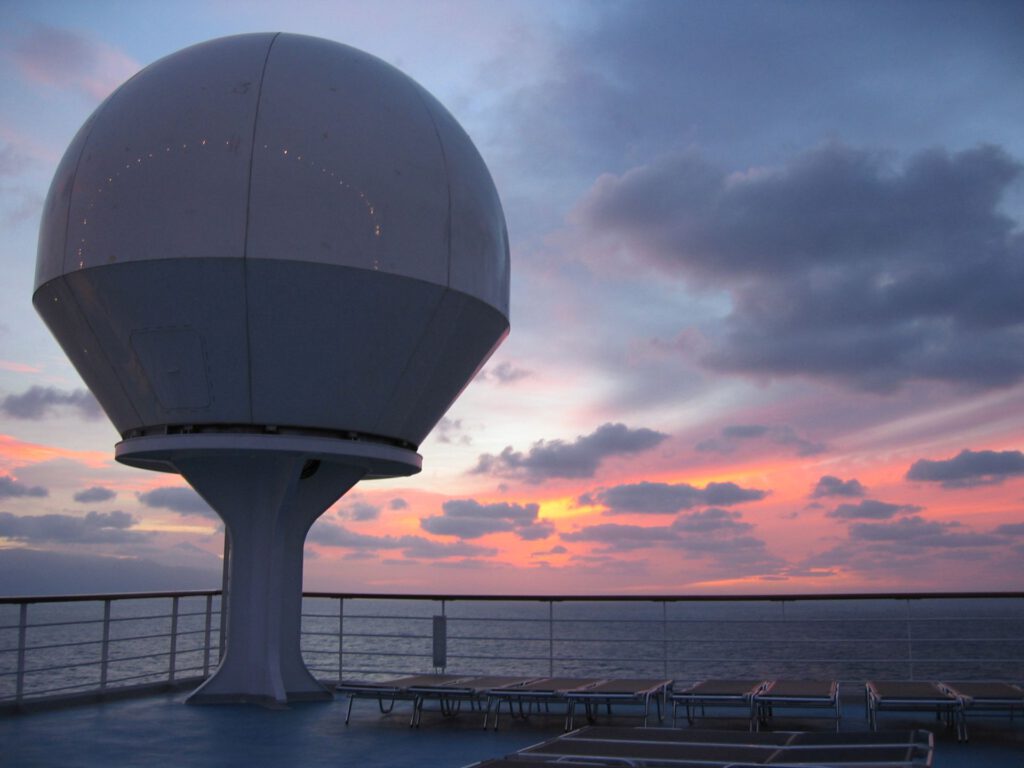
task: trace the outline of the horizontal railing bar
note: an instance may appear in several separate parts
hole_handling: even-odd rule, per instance
[[[35,674],[60,670],[94,667],[99,667],[99,660],[91,660],[89,661],[68,663],[64,662],[58,665],[42,667],[27,667],[23,670],[25,675]]]
[[[117,678],[109,678],[107,684],[107,688],[116,687],[118,683],[122,683],[147,678],[156,678],[155,682],[162,680],[166,680],[167,676],[165,671],[145,673]]]
[[[646,596],[630,595],[544,595],[412,594],[305,592],[303,597],[312,598],[386,600],[491,602],[659,602],[793,602],[855,600],[910,600],[957,599],[1024,598],[1024,591],[1006,591],[982,592],[978,591],[950,592],[935,592],[881,593],[839,593],[819,594],[813,593],[734,595],[650,595]]]
[[[207,589],[205,590],[191,590],[140,592],[106,593],[67,595],[21,596],[16,597],[6,596],[0,596],[0,604],[43,603],[86,602],[100,602],[108,600],[141,600],[159,598],[190,597],[211,595],[218,596],[222,593],[220,589]]]
[[[166,651],[162,652],[150,653],[132,656],[118,657],[110,657],[107,663],[110,665],[132,661],[136,661],[145,659],[170,657],[170,653]]]
[[[389,657],[402,658],[432,658],[432,654],[428,653],[406,653],[378,651],[364,651],[354,652],[346,651],[347,656]]]
[[[48,650],[64,648],[80,647],[90,645],[99,645],[103,642],[100,640],[90,640],[86,641],[81,641],[70,643],[64,643],[41,645],[25,645],[25,652],[40,650]]]
[[[108,642],[111,644],[116,643],[144,640],[161,639],[166,639],[171,637],[171,633],[162,633],[158,634],[140,635],[120,637],[111,637]]]

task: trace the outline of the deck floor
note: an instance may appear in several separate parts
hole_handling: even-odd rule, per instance
[[[308,704],[273,710],[250,705],[186,706],[182,692],[0,716],[0,764],[25,768],[48,766],[74,767],[179,765],[194,768],[301,766],[420,768],[460,768],[481,759],[505,755],[561,732],[562,715],[533,717],[527,722],[503,717],[499,732],[482,730],[482,717],[473,712],[446,719],[436,712],[426,712],[420,729],[408,728],[410,704],[399,703],[391,715],[381,716],[374,701],[357,700],[350,725],[343,724],[348,700],[340,696],[332,703]],[[966,768],[970,766],[1024,766],[1024,719],[971,720],[971,743],[961,744],[928,715],[908,716],[887,712],[880,726],[886,729],[932,728],[936,733],[935,768]],[[844,704],[842,730],[866,730],[863,706],[854,700]],[[776,721],[778,730],[829,729],[828,721],[785,718]],[[744,729],[745,722],[732,719],[698,720],[700,728]],[[637,725],[635,717],[615,717],[613,725]]]

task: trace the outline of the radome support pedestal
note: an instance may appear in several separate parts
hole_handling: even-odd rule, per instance
[[[201,434],[143,437],[118,443],[116,456],[123,464],[179,472],[224,520],[231,543],[228,571],[226,644],[221,662],[214,674],[187,699],[194,704],[235,702],[280,705],[299,701],[328,700],[334,696],[309,673],[302,659],[300,646],[303,556],[304,539],[311,525],[326,509],[364,477],[407,475],[420,471],[420,456],[412,451],[387,445],[310,437],[205,433]]]

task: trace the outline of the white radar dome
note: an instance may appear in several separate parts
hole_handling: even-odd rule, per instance
[[[505,219],[491,176],[469,138],[443,106],[410,78],[375,57],[341,44],[295,34],[248,34],[201,43],[151,64],[115,91],[84,124],[61,161],[48,196],[41,224],[34,304],[124,439],[183,433],[309,434],[391,444],[414,451],[508,331],[509,261]]]

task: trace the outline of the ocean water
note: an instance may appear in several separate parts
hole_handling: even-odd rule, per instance
[[[347,600],[340,620],[336,601],[309,601],[304,628],[326,634],[307,637],[304,647],[308,664],[326,676],[347,678],[379,679],[399,673],[419,673],[433,668],[432,616],[443,613],[446,618],[446,672],[473,674],[635,677],[658,677],[690,682],[710,678],[821,678],[860,682],[870,679],[1024,679],[1024,599],[977,600],[878,600],[830,601],[648,602],[450,602]],[[345,630],[340,657],[337,638],[339,621]]]
[[[758,601],[700,602],[672,601],[467,601],[305,598],[302,647],[308,667],[321,679],[377,679],[438,670],[467,675],[658,677],[686,683],[709,678],[827,678],[858,684],[869,679],[959,679],[1024,681],[1024,598],[983,599]],[[30,604],[25,641],[24,696],[58,695],[199,676],[218,663],[220,604],[213,598],[208,625],[206,597],[182,597],[172,642],[171,599],[116,600],[110,603],[110,622],[105,622],[103,601]],[[0,702],[16,697],[20,607],[0,603]],[[435,659],[434,617],[444,615],[443,658]],[[104,630],[108,633],[106,672],[103,678]]]

